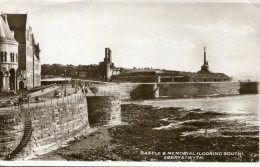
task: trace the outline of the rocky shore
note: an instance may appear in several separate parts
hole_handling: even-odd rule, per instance
[[[180,161],[184,162],[188,161],[213,162],[254,162],[259,161],[259,130],[257,126],[248,131],[239,131],[236,127],[245,126],[241,123],[236,121],[231,121],[227,119],[222,119],[234,116],[228,114],[209,111],[203,111],[199,109],[187,110],[180,108],[160,108],[144,105],[124,104],[122,107],[122,124],[117,126],[110,126],[97,128],[94,132],[82,136],[69,144],[68,146],[40,156],[33,160],[58,160],[81,161],[106,161],[110,160],[115,161]]]

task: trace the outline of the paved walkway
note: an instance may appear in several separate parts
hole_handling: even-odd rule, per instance
[[[28,94],[32,97],[40,96],[55,90],[59,88],[59,86],[56,86],[55,84],[55,86],[44,89],[44,91],[41,90],[31,93]],[[12,105],[13,106],[8,106],[9,105],[5,106],[0,106],[0,115],[10,111],[11,109],[12,111],[15,107],[16,109],[16,107]],[[6,102],[12,98],[15,99],[19,97],[17,96],[21,96],[19,94],[18,95],[12,96],[5,98],[1,99],[2,104],[3,103],[8,103]]]
[[[59,88],[59,86],[52,86],[54,87],[50,87],[43,90],[45,91],[40,90],[32,93],[29,93],[31,97],[34,97],[43,95],[50,92]]]
[[[83,98],[85,98],[86,95],[80,91],[78,91],[78,92],[65,97],[59,98],[50,98],[46,101],[41,102],[37,103],[24,103],[23,106],[25,108],[36,108],[44,106],[53,106],[64,105],[64,103],[75,103],[78,99]],[[3,115],[8,114],[18,108],[18,106],[10,106],[8,107],[0,107],[0,115]]]

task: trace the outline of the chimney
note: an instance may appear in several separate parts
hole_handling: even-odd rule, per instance
[[[111,54],[112,56],[112,51],[113,50],[109,49],[109,58],[110,62],[112,61]]]
[[[105,48],[105,61],[107,58],[108,52],[108,48]]]

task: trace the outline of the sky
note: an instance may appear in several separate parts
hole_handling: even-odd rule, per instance
[[[116,67],[124,67],[128,68],[137,67],[150,67],[163,69],[198,72],[203,62],[203,47],[206,46],[207,50],[207,57],[209,61],[210,70],[214,72],[222,72],[232,76],[243,75],[259,75],[260,49],[260,3],[247,3],[247,0],[242,3],[215,3],[206,1],[202,1],[195,3],[189,0],[182,1],[156,0],[145,0],[141,1],[133,0],[87,0],[83,1],[77,0],[6,0],[0,0],[0,10],[6,13],[28,13],[28,20],[29,24],[32,28],[36,40],[40,43],[42,63],[47,63],[72,64],[77,65],[82,64],[97,64],[104,59],[105,51],[105,47],[109,47],[112,51],[112,59]]]

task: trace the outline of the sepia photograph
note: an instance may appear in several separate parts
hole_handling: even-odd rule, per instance
[[[210,164],[214,166],[259,166],[259,88],[260,74],[259,70],[260,54],[260,1],[254,0],[218,1],[200,0],[32,0],[0,0],[0,165],[48,165],[121,166],[206,166]]]

